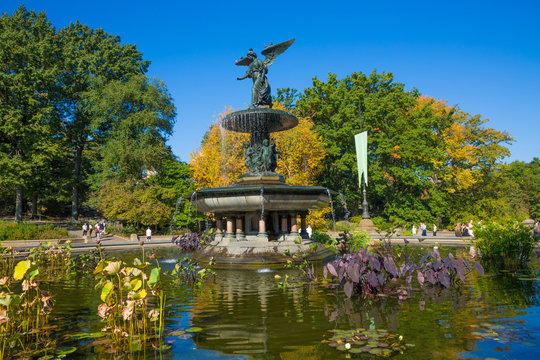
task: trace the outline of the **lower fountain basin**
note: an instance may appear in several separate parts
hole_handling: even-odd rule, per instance
[[[323,187],[297,186],[281,185],[273,185],[259,186],[254,185],[250,186],[243,186],[216,188],[210,188],[198,190],[192,198],[192,205],[199,211],[213,213],[262,211],[264,205],[264,211],[297,211],[314,210],[326,207],[330,201],[328,190]]]

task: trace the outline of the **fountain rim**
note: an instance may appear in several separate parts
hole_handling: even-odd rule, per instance
[[[290,130],[298,125],[299,121],[297,117],[291,113],[281,110],[263,107],[261,108],[253,108],[236,111],[226,115],[221,122],[221,127],[226,130],[243,133],[253,133],[248,129],[241,129],[237,126],[232,125],[231,123],[235,118],[239,118],[245,115],[263,114],[271,116],[278,115],[281,117],[279,122],[269,117],[268,119],[263,122],[273,125],[268,129],[268,133]]]

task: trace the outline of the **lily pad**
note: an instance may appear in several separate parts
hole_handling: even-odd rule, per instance
[[[201,332],[203,329],[199,327],[192,327],[185,330],[187,332],[194,333]]]
[[[335,342],[332,342],[327,344],[331,347],[337,347],[341,344],[339,344]]]
[[[65,355],[70,354],[76,351],[77,349],[78,348],[72,346],[70,347],[65,347],[57,348],[56,351],[56,355]]]

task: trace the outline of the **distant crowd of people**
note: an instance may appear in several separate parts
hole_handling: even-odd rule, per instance
[[[474,236],[473,231],[473,220],[470,220],[469,223],[457,223],[457,224],[454,230],[455,236],[460,237]],[[428,229],[425,223],[421,222],[419,226],[413,225],[412,228],[412,236],[427,236]],[[433,224],[432,229],[432,236],[437,236],[438,228],[436,224]],[[482,220],[480,220],[476,226],[481,227],[482,225]]]
[[[91,222],[85,222],[82,227],[82,230],[83,236],[87,236],[92,237],[92,233],[95,232],[95,235],[98,240],[105,234],[106,234],[106,223],[104,220],[100,222],[96,222],[94,226]]]
[[[427,236],[427,227],[425,223],[421,222],[418,229],[415,225],[412,226],[412,235],[415,236]],[[437,236],[437,231],[438,229],[436,224],[433,224],[432,232],[433,236]],[[418,235],[417,232],[418,230],[419,230]]]

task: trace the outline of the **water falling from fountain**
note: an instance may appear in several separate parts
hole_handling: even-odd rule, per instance
[[[344,220],[348,221],[350,214],[350,212],[347,207],[345,196],[341,193],[339,193],[339,197],[344,207],[345,211]]]
[[[329,188],[326,188],[328,196],[329,196],[331,211],[332,218],[333,224],[333,230],[335,230],[335,213],[334,213],[332,197],[331,192]]]
[[[169,228],[169,232],[172,232],[173,227],[177,212],[183,198],[181,195],[177,200],[176,203],[175,212],[174,210],[173,216],[170,223]]]

